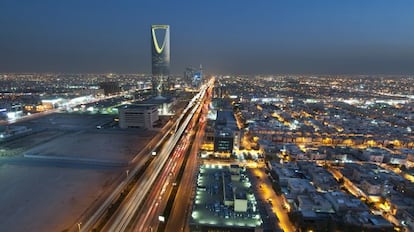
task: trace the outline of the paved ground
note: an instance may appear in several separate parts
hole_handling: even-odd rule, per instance
[[[123,161],[129,161],[139,148],[146,144],[151,138],[147,135],[134,135],[119,133],[102,133],[102,130],[96,130],[94,131],[76,132],[68,134],[39,145],[25,152],[26,154],[64,157],[96,159]]]
[[[98,197],[105,193],[105,189],[110,186],[123,170],[112,169],[110,170],[98,169],[95,170],[44,166],[9,165],[8,164],[0,166],[0,225],[1,231],[62,231],[75,223],[77,219]]]
[[[99,165],[80,162],[77,158],[100,160],[128,162],[140,151],[156,132],[145,131],[136,129],[130,130],[123,130],[115,128],[96,129],[96,125],[113,120],[112,116],[90,115],[54,114],[17,124],[32,128],[34,133],[23,138],[0,144],[1,149],[14,151],[13,155],[0,157],[0,231],[73,231],[81,216],[89,212],[100,199],[104,195],[109,193],[118,180],[124,178],[126,166]],[[46,159],[27,158],[23,157],[23,153],[46,156]],[[48,159],[48,157],[63,157],[71,159],[70,162],[62,160]]]

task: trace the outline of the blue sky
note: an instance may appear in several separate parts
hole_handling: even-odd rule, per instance
[[[150,24],[169,24],[171,28],[171,68],[173,73],[181,74],[186,66],[197,66],[202,63],[208,72],[228,74],[270,74],[274,73],[333,74],[374,74],[379,73],[402,74],[414,73],[414,1],[408,0],[289,0],[281,1],[275,0],[249,1],[245,0],[173,1],[46,0],[1,0],[0,5],[0,72],[106,72],[129,73],[150,73]]]

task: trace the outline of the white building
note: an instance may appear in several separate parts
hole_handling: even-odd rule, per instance
[[[119,113],[119,124],[120,128],[145,128],[149,129],[153,128],[154,123],[159,120],[158,109],[157,105],[125,105],[118,108]]]

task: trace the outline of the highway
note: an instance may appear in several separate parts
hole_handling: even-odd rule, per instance
[[[164,215],[164,211],[172,190],[175,186],[177,175],[183,164],[185,154],[186,154],[196,128],[196,124],[200,122],[199,117],[201,111],[205,104],[199,105],[185,132],[185,136],[182,137],[174,151],[169,161],[164,169],[155,185],[151,190],[147,199],[140,211],[137,213],[138,217],[135,221],[134,229],[131,231],[157,231],[160,222],[158,217]],[[187,164],[192,160],[192,161],[196,160],[196,155],[198,150],[199,142],[202,140],[204,128],[198,128],[197,138],[192,141],[198,141],[197,144],[192,143],[191,154]],[[192,186],[192,181],[184,183],[183,184],[182,179],[178,188],[182,190],[184,185],[185,191],[188,195],[181,203],[181,209],[189,204],[189,195],[192,191],[188,191],[188,186]],[[172,213],[170,211],[170,218],[179,216],[179,217],[182,222],[179,226],[184,228],[187,215],[177,214],[173,205]],[[195,173],[195,168],[189,169],[188,164],[183,175]],[[175,225],[171,227],[172,231],[177,230],[174,228],[180,228]],[[204,98],[203,97],[199,100],[202,104]],[[167,227],[166,231],[171,231]],[[211,87],[207,91],[211,91]],[[172,221],[168,218],[168,222]],[[177,199],[173,202],[176,203]]]
[[[185,153],[188,148],[190,141],[190,134],[187,134],[180,142],[180,144],[175,148],[170,160],[166,165],[156,183],[155,183],[148,196],[147,201],[145,201],[143,206],[138,213],[138,217],[135,223],[135,229],[132,231],[156,231],[158,226],[159,222],[158,216],[162,215],[169,197],[171,191],[173,187],[177,173],[177,171],[182,164]]]
[[[141,205],[148,191],[156,184],[159,186],[160,192],[164,193],[170,178],[169,173],[174,173],[181,164],[177,165],[182,158],[182,153],[188,147],[189,141],[188,136],[184,136],[186,140],[180,144],[178,142],[189,124],[195,113],[196,109],[200,108],[200,99],[202,99],[207,88],[205,85],[197,95],[192,99],[183,112],[179,121],[174,122],[181,127],[175,127],[173,122],[169,121],[160,132],[147,145],[130,163],[133,167],[128,169],[126,175],[120,175],[120,183],[109,195],[106,199],[102,199],[98,206],[93,206],[95,212],[91,213],[87,212],[79,218],[78,222],[72,226],[72,231],[87,231],[94,230],[96,226],[107,220],[105,217],[113,205],[124,192],[126,188],[139,171],[143,169],[148,164],[148,160],[153,158],[153,160],[147,168],[147,170],[140,178],[137,185],[126,198],[125,203],[118,208],[116,216],[111,219],[106,224],[108,228],[104,227],[104,230],[113,231],[124,231],[128,226],[135,212]],[[40,117],[57,112],[59,110],[50,110],[43,112],[34,114],[18,119],[19,122]],[[158,150],[162,145],[162,148],[155,158],[150,155],[153,150]],[[169,170],[164,172],[160,174],[162,170]],[[176,147],[174,153],[171,152]],[[177,161],[173,162],[174,158]]]
[[[177,228],[184,230],[187,220],[188,212],[191,201],[191,195],[192,191],[188,191],[190,186],[193,186],[195,175],[197,168],[197,157],[198,149],[201,144],[202,139],[204,135],[205,119],[208,112],[208,106],[211,98],[208,97],[200,99],[201,105],[197,109],[186,131],[186,136],[183,137],[181,142],[179,148],[184,147],[178,150],[181,159],[177,162],[176,169],[183,168],[183,161],[188,149],[188,146],[191,146],[191,150],[187,158],[185,166],[185,171],[183,172],[178,186],[168,186],[168,181],[163,183],[163,186],[167,186],[167,194],[158,198],[150,198],[152,199],[156,199],[157,202],[152,205],[157,209],[151,211],[155,213],[147,216],[148,221],[138,221],[137,223],[138,227],[135,227],[134,231],[160,231],[158,216],[162,215],[168,200],[172,200],[170,194],[174,187],[178,188],[174,200],[171,210],[167,213],[169,217],[165,219],[167,224],[162,227],[165,231],[177,231]],[[170,177],[175,180],[178,171],[170,172]],[[208,96],[211,96],[212,84],[207,90]],[[147,224],[149,220],[153,224]],[[194,133],[196,137],[193,139]],[[163,193],[161,189],[161,194]]]
[[[97,206],[95,211],[89,215],[83,216],[79,220],[82,224],[80,231],[89,231],[96,227],[100,223],[102,219],[105,215],[110,207],[112,203],[116,201],[120,195],[138,172],[142,169],[150,157],[146,155],[151,153],[151,149],[156,147],[160,145],[160,143],[166,139],[168,135],[167,131],[171,129],[172,124],[170,122],[162,129],[161,133],[157,134],[147,145],[146,148],[136,155],[136,157],[130,162],[134,168],[128,170],[128,174],[125,179],[121,181],[117,187],[112,192],[108,197],[100,202],[100,205]],[[79,231],[78,226],[74,224],[75,231]]]
[[[205,117],[207,116],[208,110],[205,110],[205,112],[202,112],[201,118],[199,126],[199,130],[197,131],[196,136],[192,145],[186,167],[182,177],[170,215],[170,217],[167,222],[166,231],[189,231],[189,228],[187,228],[188,222],[187,224],[189,213],[190,215],[191,209],[192,199],[194,194],[193,191],[189,191],[190,186],[193,186],[195,182],[198,165],[198,159],[197,155],[200,147],[203,140],[205,129]],[[210,98],[207,98],[205,102],[203,107],[208,106],[210,102]],[[207,91],[209,92],[208,96],[211,97],[211,88]]]
[[[144,176],[140,178],[140,180],[136,187],[131,193],[132,197],[127,200],[122,206],[119,211],[115,220],[111,222],[108,231],[125,231],[131,220],[135,212],[141,204],[146,194],[151,189],[158,177],[165,164],[182,133],[183,133],[185,124],[183,124],[178,131],[174,135],[169,138],[161,151],[153,161],[147,169]]]
[[[172,152],[186,129],[194,115],[196,111],[200,106],[200,99],[203,99],[208,85],[204,85],[201,90],[190,102],[181,115],[186,115],[185,118],[181,117],[176,123],[181,125],[174,132],[170,130],[165,134],[164,138],[166,141],[157,155],[149,165],[134,187],[129,193],[128,195],[117,210],[112,218],[107,222],[108,227],[104,227],[103,231],[123,231],[127,230],[136,212],[142,205],[147,195],[154,186],[159,182],[167,181],[168,179],[162,171],[169,168],[175,168],[171,156]],[[161,189],[162,193],[165,185],[166,184],[161,184],[156,186]],[[122,186],[121,189],[117,189],[114,193],[119,195],[122,191]],[[136,173],[138,169],[134,169],[131,176]],[[81,230],[83,231],[87,231],[86,225]],[[169,138],[165,138],[166,135]]]

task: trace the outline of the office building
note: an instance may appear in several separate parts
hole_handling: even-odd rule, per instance
[[[203,77],[203,73],[202,66],[201,64],[199,70],[195,70],[197,69],[191,67],[187,67],[184,73],[184,79],[188,86],[193,88],[197,88],[200,87]]]
[[[152,65],[152,79],[153,91],[154,95],[161,96],[163,91],[167,86],[167,81],[170,74],[170,34],[169,25],[152,25],[151,30],[151,35]]]
[[[217,117],[215,122],[214,143],[214,151],[219,152],[232,153],[234,149],[239,149],[240,143],[240,137],[241,139],[240,131],[237,125],[236,120],[232,111],[228,110],[221,110],[217,112]]]
[[[214,150],[215,152],[219,152],[232,153],[234,144],[234,136],[232,132],[229,128],[223,128],[219,130],[217,130],[215,131],[214,142]]]
[[[262,216],[260,212],[258,202],[251,189],[250,190],[251,183],[246,174],[245,170],[235,165],[230,166],[202,165],[197,177],[197,183],[191,215],[189,222],[190,231],[212,231],[247,232],[264,231]]]
[[[147,105],[141,104],[143,105],[126,105],[119,107],[118,112],[119,110],[119,124],[120,128],[144,128],[149,129],[153,128],[154,124],[159,120],[158,109],[157,105]]]

